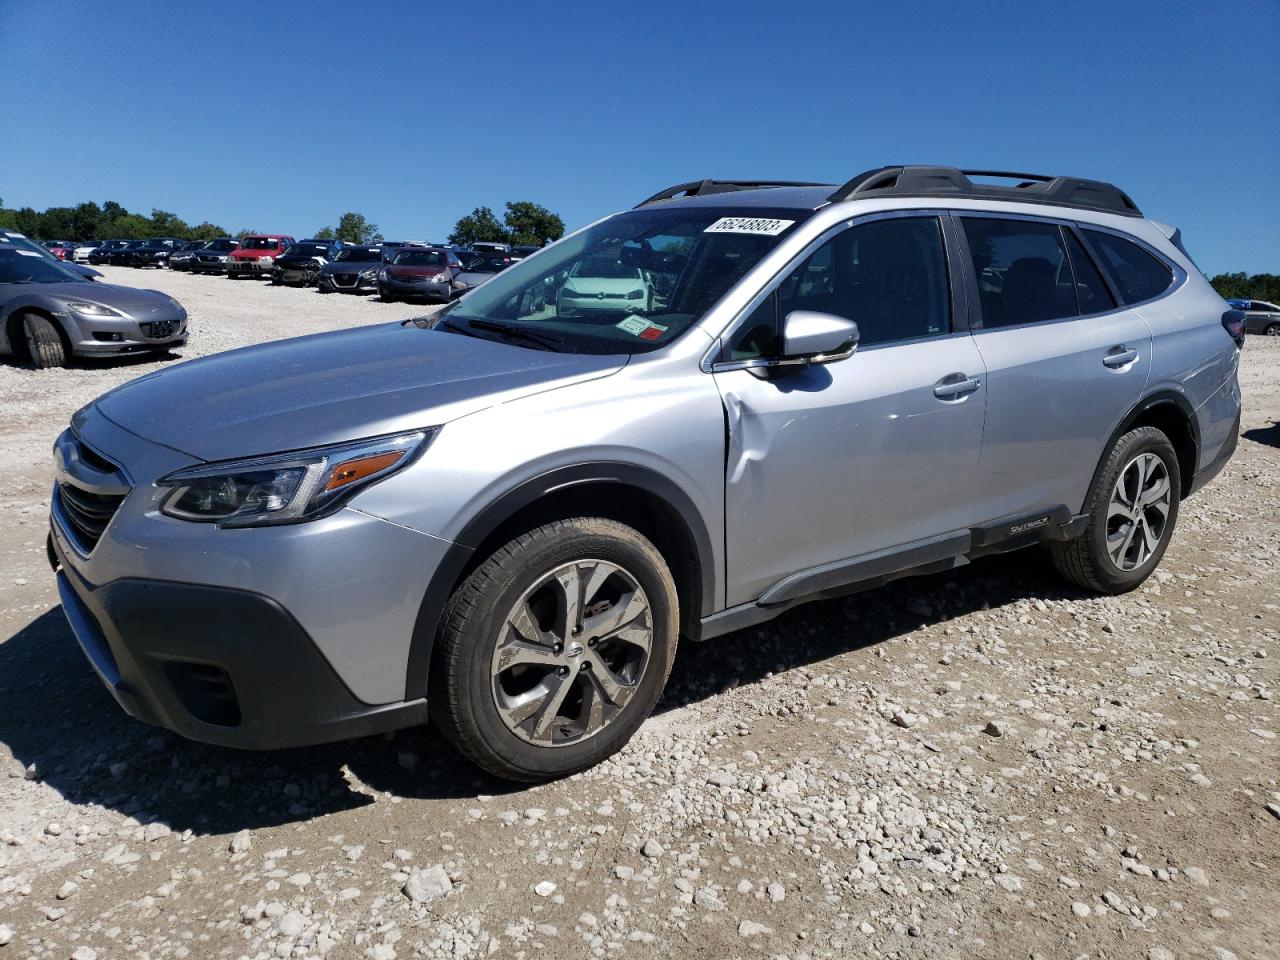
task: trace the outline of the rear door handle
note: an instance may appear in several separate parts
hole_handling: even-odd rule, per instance
[[[1138,351],[1122,345],[1112,347],[1105,356],[1102,363],[1109,368],[1116,369],[1130,364],[1138,358]]]
[[[938,399],[949,401],[958,400],[979,389],[981,385],[981,379],[974,377],[970,377],[962,373],[953,373],[943,378],[936,383],[933,392]]]

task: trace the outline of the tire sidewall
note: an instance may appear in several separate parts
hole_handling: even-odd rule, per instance
[[[1086,533],[1095,559],[1096,573],[1117,593],[1132,589],[1147,579],[1160,563],[1172,539],[1178,517],[1182,486],[1180,468],[1176,452],[1164,433],[1150,426],[1128,432],[1118,440],[1104,469],[1098,478],[1098,485],[1091,503],[1089,527]],[[1155,454],[1163,462],[1171,483],[1170,509],[1163,534],[1156,550],[1143,564],[1131,571],[1122,571],[1112,561],[1106,546],[1107,516],[1112,492],[1121,472],[1136,457],[1145,453]]]
[[[648,541],[627,527],[636,542],[593,530],[589,521],[568,521],[571,529],[554,536],[535,537],[531,542],[518,542],[488,587],[479,608],[482,612],[469,624],[468,635],[455,638],[463,644],[459,689],[441,692],[455,699],[460,717],[480,748],[501,758],[503,764],[533,780],[564,775],[592,766],[616,752],[628,741],[651,712],[661,694],[674,659],[678,630],[678,615],[674,586],[659,553]],[[653,638],[645,674],[623,713],[597,734],[577,744],[551,748],[531,745],[507,728],[492,697],[491,657],[507,613],[534,582],[566,562],[591,559],[612,562],[627,570],[645,591],[653,623]],[[450,610],[446,629],[457,623]]]

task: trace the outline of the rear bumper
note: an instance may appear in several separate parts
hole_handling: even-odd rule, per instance
[[[1186,493],[1188,497],[1196,493],[1210,482],[1219,474],[1229,461],[1237,448],[1241,422],[1241,413],[1237,411],[1229,436],[1210,461],[1201,465],[1194,475]]]
[[[241,749],[277,749],[354,738],[427,722],[426,699],[373,706],[358,699],[345,685],[296,619],[274,599],[245,590],[128,577],[94,587],[68,563],[57,537],[49,537],[49,549],[65,616],[92,666],[121,707],[134,718],[172,730],[190,739]]]

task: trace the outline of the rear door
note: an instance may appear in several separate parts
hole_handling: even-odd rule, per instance
[[[972,519],[985,400],[984,371],[949,282],[952,267],[940,217],[924,211],[859,220],[811,248],[728,336],[714,375],[725,405],[729,436],[725,486],[728,605],[752,601],[791,575],[834,564],[833,578],[845,577],[850,559],[860,568],[892,558],[868,557],[881,552],[899,555],[900,547],[964,529]],[[793,310],[818,310],[855,320],[861,329],[858,349],[846,360],[772,376],[746,365],[776,353],[780,320]]]
[[[987,371],[987,416],[980,467],[980,509],[985,522],[1064,507],[1078,513],[1105,444],[1118,422],[1142,396],[1151,368],[1151,330],[1137,311],[1121,307],[1072,225],[1039,218],[966,214],[959,216],[960,232],[968,248],[969,284],[977,307],[973,335]]]

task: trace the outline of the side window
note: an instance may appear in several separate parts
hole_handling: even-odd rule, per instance
[[[1136,244],[1111,234],[1085,229],[1084,234],[1102,259],[1103,264],[1113,278],[1125,304],[1132,304],[1151,299],[1163,293],[1172,284],[1173,274],[1166,265]]]
[[[943,334],[950,332],[950,289],[941,226],[936,217],[896,217],[855,225],[828,241],[789,274],[778,287],[778,317],[783,318],[793,310],[811,310],[831,313],[857,322],[862,346]]]
[[[766,298],[738,328],[734,333],[724,354],[724,359],[730,361],[738,361],[776,355],[780,349],[777,321],[777,298],[776,293]]]
[[[1115,300],[1093,261],[1074,232],[1069,229],[1065,231],[1075,281],[1075,285],[1080,314],[1086,315],[1108,311],[1115,307]]]
[[[1071,266],[1067,259],[1060,228],[1055,224],[1032,221],[961,217],[978,282],[983,328],[995,328],[1077,316],[1077,303]]]

